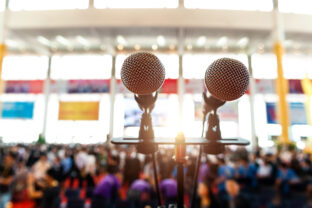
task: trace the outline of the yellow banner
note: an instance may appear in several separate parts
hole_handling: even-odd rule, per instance
[[[99,102],[59,102],[59,120],[98,120],[99,116]]]

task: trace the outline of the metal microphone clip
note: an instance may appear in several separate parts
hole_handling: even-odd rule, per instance
[[[222,139],[221,135],[220,126],[220,122],[219,117],[217,113],[217,109],[226,103],[224,102],[226,101],[222,101],[215,98],[213,96],[207,97],[206,93],[203,93],[204,103],[205,101],[204,108],[204,113],[203,111],[205,118],[208,113],[208,127],[206,133],[205,138],[210,142],[209,145],[205,145],[203,148],[203,151],[208,154],[218,154],[223,153],[225,149],[224,145],[217,142],[217,141]]]
[[[158,149],[157,144],[156,146],[153,142],[154,138],[154,133],[152,125],[152,120],[151,113],[153,109],[158,96],[158,94],[156,91],[155,95],[151,94],[145,95],[135,95],[135,99],[143,113],[141,117],[141,120],[139,134],[139,140],[141,140],[141,142],[137,145],[137,149],[139,153],[146,154],[150,154],[154,153],[159,150]]]

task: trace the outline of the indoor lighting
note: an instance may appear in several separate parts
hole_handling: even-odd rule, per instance
[[[123,50],[124,48],[124,46],[120,44],[118,44],[117,47],[118,50]]]
[[[79,43],[85,46],[89,46],[90,45],[88,39],[87,41],[84,37],[80,36],[77,36],[76,39]]]
[[[157,37],[157,41],[158,45],[163,46],[165,45],[166,41],[164,37],[165,36],[161,36],[161,35]]]
[[[192,50],[192,45],[190,44],[188,44],[187,47],[188,50]]]
[[[175,45],[171,44],[169,47],[170,50],[174,50],[175,49]]]
[[[67,46],[70,44],[68,40],[62,36],[58,35],[57,37],[56,35],[56,40],[60,43],[64,45],[68,45]]]
[[[158,49],[158,47],[155,43],[154,45],[153,43],[152,48],[154,51]]]
[[[246,37],[241,38],[238,42],[238,45],[241,47],[246,47],[249,42],[249,39]]]
[[[198,38],[197,41],[197,45],[199,46],[203,46],[206,42],[206,37],[204,36],[202,36]]]
[[[141,46],[140,48],[140,45],[136,44],[134,47],[135,50],[140,50]]]
[[[6,41],[5,39],[5,44],[9,46],[9,47],[13,47],[14,48],[18,47],[19,44],[15,41],[13,40],[7,39]]]
[[[42,36],[38,36],[37,38],[38,42],[39,42],[44,45],[49,46],[50,46],[50,41],[46,38]]]
[[[225,36],[224,36],[220,38],[217,43],[217,46],[222,47],[227,44],[228,40],[229,39]]]
[[[126,43],[126,41],[124,37],[120,35],[118,35],[116,39],[118,43],[118,44],[125,45]]]

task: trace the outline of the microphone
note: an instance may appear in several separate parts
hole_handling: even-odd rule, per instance
[[[158,58],[158,57],[151,53],[145,52],[138,52],[132,54],[126,58],[122,66],[121,71],[121,80],[128,90],[136,94],[140,95],[144,95],[151,94],[159,89],[163,85],[165,78],[165,69],[163,65]]]
[[[205,84],[210,94],[214,97],[222,101],[231,101],[239,98],[244,95],[248,88],[249,82],[249,74],[247,69],[245,65],[239,61],[234,59],[228,58],[220,58],[215,61],[210,65],[206,71],[205,76]]]

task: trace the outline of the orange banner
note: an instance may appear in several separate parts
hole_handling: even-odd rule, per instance
[[[59,102],[59,120],[98,120],[99,116],[99,102]]]

